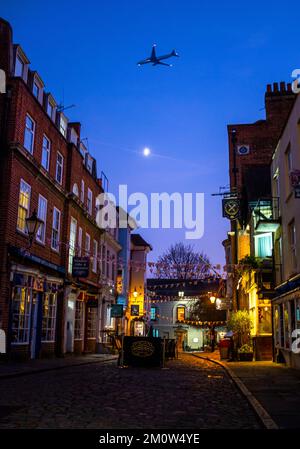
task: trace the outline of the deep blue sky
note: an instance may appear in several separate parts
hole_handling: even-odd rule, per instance
[[[299,34],[299,16],[292,4],[273,1],[214,1],[138,0],[60,1],[42,2],[33,0],[23,1],[11,0],[1,4],[1,16],[11,22],[14,30],[14,41],[21,44],[31,62],[32,69],[36,69],[56,99],[67,105],[75,103],[77,107],[67,111],[69,118],[83,123],[82,137],[88,137],[91,154],[97,157],[99,171],[103,170],[109,178],[110,188],[114,193],[119,183],[128,184],[130,192],[206,192],[205,234],[201,240],[192,242],[209,255],[214,263],[224,263],[222,242],[229,224],[221,215],[221,198],[209,195],[228,183],[227,142],[226,123],[250,122],[264,117],[264,92],[266,83],[283,80],[290,81],[291,70],[300,67]],[[155,248],[149,260],[153,260],[173,242],[185,238],[182,230],[142,230],[142,233]],[[138,60],[148,56],[153,42],[157,42],[157,51],[164,53],[176,48],[180,55],[172,68],[145,66],[140,68],[135,65]],[[146,159],[136,154],[148,145],[153,152],[165,156]]]

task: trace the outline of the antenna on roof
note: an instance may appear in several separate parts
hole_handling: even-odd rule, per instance
[[[57,110],[58,112],[62,112],[68,109],[75,107],[77,105],[73,104],[68,106],[63,106],[63,104],[59,104],[61,105],[58,105]]]

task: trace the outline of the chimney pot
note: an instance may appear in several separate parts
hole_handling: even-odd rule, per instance
[[[278,92],[279,91],[278,87],[278,83],[276,82],[274,83],[273,84],[273,90],[274,92]]]
[[[281,81],[280,84],[280,90],[281,92],[285,92],[286,90],[286,85],[284,81]]]
[[[272,88],[271,84],[267,84],[267,92],[269,92],[267,93],[272,92]]]
[[[292,91],[292,87],[291,83],[287,83],[287,91],[290,92]]]

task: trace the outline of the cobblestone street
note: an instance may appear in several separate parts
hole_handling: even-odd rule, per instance
[[[153,428],[187,428],[210,429],[218,428],[249,429],[260,428],[260,424],[251,408],[222,368],[210,362],[196,358],[190,355],[180,355],[180,359],[167,363],[168,369],[143,369],[131,368],[121,369],[117,367],[116,362],[100,363],[70,367],[64,369],[34,374],[16,378],[2,379],[0,385],[0,428]]]

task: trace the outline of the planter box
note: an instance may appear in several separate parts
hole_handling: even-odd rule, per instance
[[[238,355],[239,361],[243,361],[247,362],[249,361],[253,361],[253,354],[252,352],[250,353],[238,353]]]

